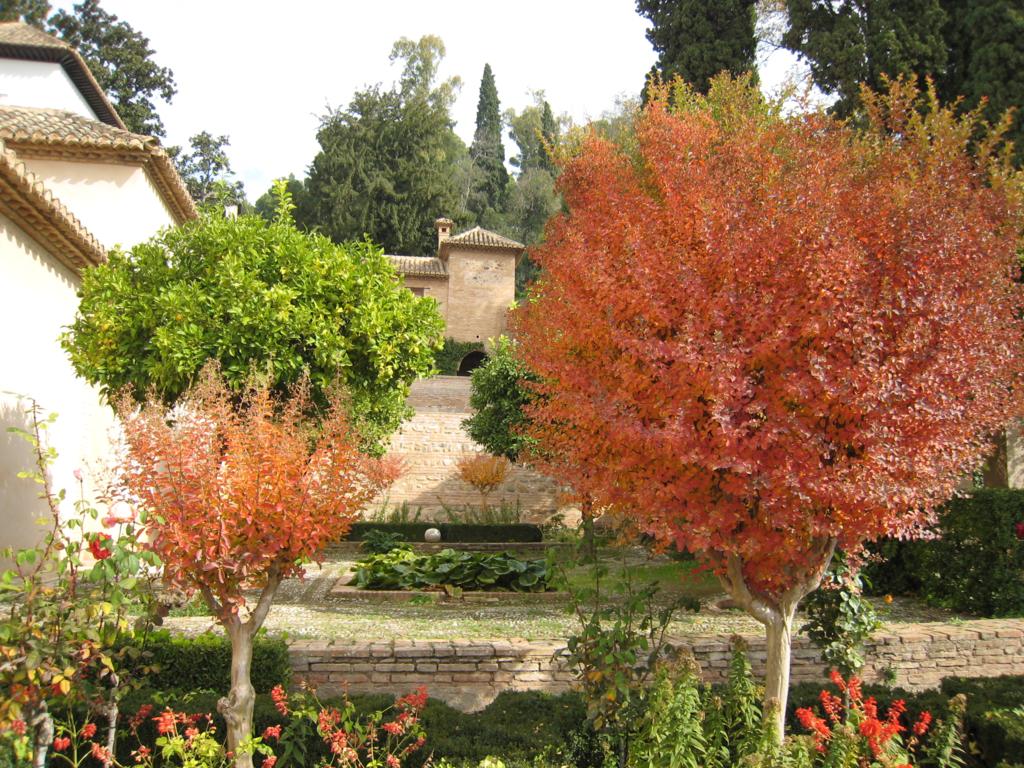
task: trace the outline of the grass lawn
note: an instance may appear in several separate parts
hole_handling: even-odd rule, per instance
[[[426,604],[414,602],[382,602],[374,599],[334,598],[329,590],[353,565],[349,560],[337,559],[306,567],[306,578],[284,582],[265,625],[269,632],[299,638],[318,638],[352,642],[395,639],[476,639],[521,638],[529,640],[563,639],[578,628],[568,600],[538,601],[527,594],[496,598],[490,603],[452,601]],[[640,550],[602,550],[601,559],[611,576],[627,567],[637,580],[657,582],[661,601],[679,597],[699,598],[703,607],[700,613],[679,613],[670,627],[670,634],[717,632],[760,632],[763,627],[741,611],[716,609],[710,604],[724,595],[713,574],[695,572],[693,564],[645,554]],[[890,606],[877,600],[877,609],[884,620],[904,622],[956,620],[954,614],[925,606],[915,601],[896,598]],[[165,619],[165,626],[178,631],[199,632],[218,626],[197,602]],[[579,584],[586,581],[586,569],[575,568],[568,577]]]

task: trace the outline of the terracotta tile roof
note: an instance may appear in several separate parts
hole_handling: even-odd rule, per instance
[[[478,248],[521,251],[525,250],[525,245],[480,227],[475,227],[465,232],[441,241],[439,248],[439,255],[444,257],[451,246],[465,246]]]
[[[106,162],[126,162],[139,164],[144,167],[178,224],[197,217],[195,205],[172,162],[154,138],[137,134],[62,110],[0,106],[0,139],[25,158],[37,157]]]
[[[67,44],[55,37],[22,22],[2,22],[0,26],[0,57],[60,64],[68,76],[78,89],[100,121],[124,129],[125,125],[80,54]]]
[[[105,249],[71,212],[45,186],[25,165],[16,152],[9,148],[0,139],[0,213],[10,219],[75,273],[85,267],[102,263],[106,257]]]
[[[432,257],[422,257],[386,255],[399,274],[411,276],[432,277],[446,278],[448,274],[445,264],[440,258]]]

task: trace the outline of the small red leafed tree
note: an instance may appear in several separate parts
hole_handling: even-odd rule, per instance
[[[514,320],[527,366],[541,379],[529,411],[543,469],[632,519],[663,542],[694,553],[715,569],[728,593],[766,628],[769,644],[765,699],[778,705],[779,738],[787,698],[792,621],[799,601],[817,587],[836,547],[856,553],[868,539],[912,535],[934,519],[934,511],[983,460],[990,438],[1016,411],[1022,364],[1021,287],[1013,281],[1022,220],[1021,182],[989,139],[977,144],[978,120],[940,109],[907,84],[894,84],[887,95],[864,94],[870,126],[859,132],[820,113],[784,116],[745,81],[721,78],[704,98],[681,87],[653,89],[650,105],[635,120],[633,134],[619,146],[592,136],[585,140],[560,177],[569,211],[548,225],[546,243],[533,253],[544,277]]]
[[[360,453],[342,402],[336,399],[314,425],[306,416],[314,411],[307,387],[299,385],[285,398],[276,401],[266,385],[252,384],[241,398],[228,391],[215,365],[208,365],[197,384],[170,409],[152,398],[139,409],[127,399],[120,410],[128,450],[120,468],[120,493],[147,510],[149,545],[164,563],[165,581],[190,593],[199,592],[226,631],[232,646],[231,690],[217,705],[227,722],[228,745],[239,768],[253,765],[246,746],[252,735],[252,717],[255,694],[250,677],[253,637],[264,622],[282,578],[301,574],[302,564],[316,557],[323,546],[343,536],[361,508],[381,489],[380,462]],[[248,605],[242,590],[257,590],[256,604]]]

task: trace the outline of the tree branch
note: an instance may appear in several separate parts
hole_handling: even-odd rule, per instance
[[[246,624],[251,633],[255,633],[261,627],[272,604],[276,592],[281,580],[279,564],[274,564],[268,571],[267,582],[262,590],[257,604]]]

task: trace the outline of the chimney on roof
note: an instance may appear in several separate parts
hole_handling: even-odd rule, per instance
[[[437,232],[437,240],[439,248],[444,240],[448,239],[451,235],[454,222],[450,219],[442,217],[435,220],[434,225]]]

